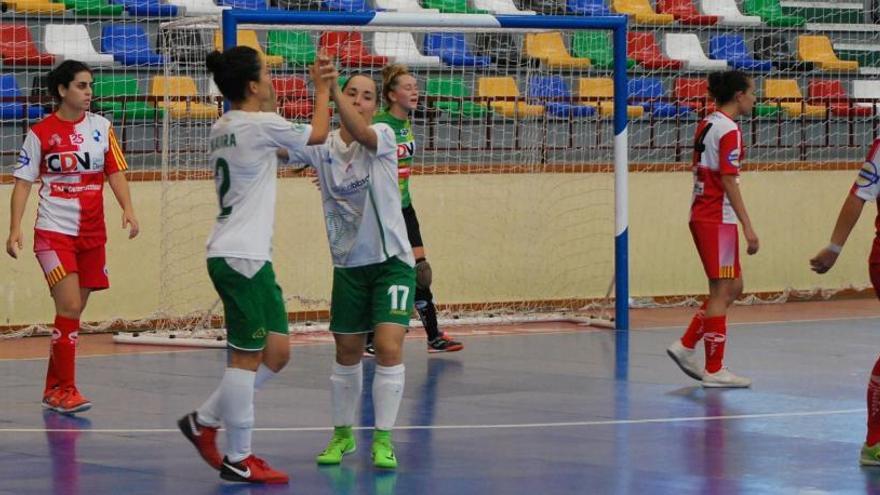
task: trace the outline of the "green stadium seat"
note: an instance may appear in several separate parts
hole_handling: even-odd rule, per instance
[[[127,97],[134,99],[142,98],[143,94],[139,91],[136,77],[123,75],[108,75],[95,75],[93,92],[96,99],[96,108],[100,111],[111,114],[114,120],[122,119],[127,120],[148,120],[161,119],[163,114],[162,110],[145,101],[101,101],[105,99]]]
[[[452,77],[447,77],[443,78],[428,79],[426,83],[426,94],[429,96],[462,98],[470,98],[472,95],[462,78]],[[442,111],[452,114],[456,116],[461,115],[468,118],[479,118],[485,115],[489,111],[485,105],[471,101],[437,101],[432,103],[434,107]]]
[[[122,5],[115,5],[111,4],[106,0],[64,0],[65,9],[73,9],[75,15],[94,16],[121,16],[126,8]]]
[[[758,16],[769,26],[774,27],[803,27],[806,23],[805,17],[788,15],[784,14],[781,6],[778,0],[745,0],[743,3],[743,9],[746,14]]]
[[[314,42],[308,32],[294,31],[269,31],[267,37],[267,53],[270,55],[280,56],[284,58],[287,63],[302,66],[306,66],[311,65],[314,61],[317,53]]]
[[[580,31],[576,31],[573,36],[571,42],[571,52],[573,57],[581,57],[590,59],[593,67],[601,69],[611,69],[613,66],[613,48],[608,34],[603,32]],[[627,58],[627,68],[632,70],[636,65],[635,60]]]
[[[467,0],[425,0],[424,7],[434,9],[438,9],[442,13],[488,14],[488,11],[480,9],[473,9],[468,6]]]

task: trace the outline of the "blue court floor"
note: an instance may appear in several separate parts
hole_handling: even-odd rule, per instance
[[[77,419],[41,411],[38,401],[45,365],[43,360],[0,361],[0,494],[136,495],[187,494],[553,495],[560,494],[880,494],[880,469],[861,469],[856,462],[865,431],[864,395],[867,376],[880,349],[880,318],[836,321],[735,325],[729,331],[728,365],[756,382],[751,390],[704,390],[680,372],[663,352],[680,331],[676,328],[635,331],[629,337],[629,364],[625,380],[615,355],[615,332],[588,330],[567,333],[466,338],[463,353],[427,356],[421,341],[407,343],[407,384],[394,438],[401,467],[395,472],[378,472],[369,464],[369,428],[359,432],[359,450],[337,468],[318,468],[312,460],[330,437],[328,377],[333,351],[331,346],[294,347],[291,365],[256,396],[255,452],[292,475],[290,486],[268,487],[228,484],[202,462],[175,427],[175,420],[201,403],[217,383],[225,363],[223,350],[94,357],[79,360],[79,383],[96,407]],[[361,424],[368,427],[373,421],[369,394],[373,363],[368,361]]]

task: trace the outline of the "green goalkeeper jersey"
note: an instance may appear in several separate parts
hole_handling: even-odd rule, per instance
[[[402,208],[411,206],[411,198],[409,190],[409,182],[415,147],[414,135],[410,120],[399,119],[386,110],[374,116],[373,123],[384,123],[391,127],[395,134],[397,145],[398,177],[398,181],[401,197]]]

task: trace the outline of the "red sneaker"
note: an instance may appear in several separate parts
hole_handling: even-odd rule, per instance
[[[461,351],[464,347],[462,343],[455,341],[445,333],[441,333],[438,337],[433,340],[428,342],[428,353],[454,352]]]
[[[43,397],[41,404],[44,409],[50,410],[54,411],[59,404],[58,397],[61,389],[58,387],[54,387],[46,390]]]
[[[272,468],[265,460],[258,458],[253,454],[238,463],[231,463],[228,459],[224,457],[220,472],[220,477],[225,480],[230,481],[254,483],[279,484],[285,484],[289,482],[289,478],[287,474]]]
[[[181,418],[177,423],[180,430],[189,441],[193,444],[200,455],[213,469],[220,470],[222,461],[221,457],[216,445],[216,435],[219,428],[202,425],[197,420],[197,413],[194,411]]]
[[[82,396],[75,386],[71,386],[60,389],[52,396],[53,404],[52,410],[64,414],[73,414],[86,411],[92,407],[92,403],[89,400]]]

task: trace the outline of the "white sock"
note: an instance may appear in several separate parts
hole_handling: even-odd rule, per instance
[[[361,396],[363,385],[363,368],[360,362],[356,365],[346,366],[334,362],[331,377],[331,401],[334,426],[353,426],[355,419],[355,415],[358,403]]]
[[[254,420],[254,407],[253,407],[255,372],[234,368],[227,368],[221,383],[220,408],[226,429],[227,445],[226,455],[230,462],[239,462],[251,455],[251,439]]]
[[[221,422],[221,416],[219,402],[222,387],[218,386],[209,397],[197,410],[197,419],[200,424],[216,428],[220,426]]]
[[[278,373],[261,363],[258,368],[256,372],[256,376],[254,386],[257,390],[261,389],[265,382],[274,377]]]
[[[375,425],[376,429],[388,431],[392,429],[395,423],[402,397],[405,381],[405,366],[401,364],[394,366],[386,367],[377,364],[373,384],[373,394]]]

